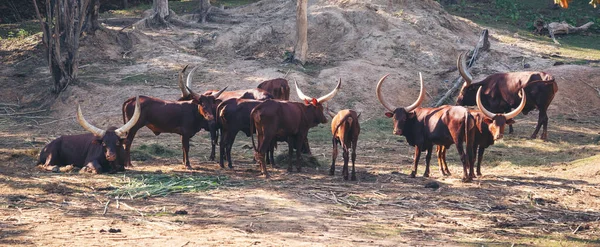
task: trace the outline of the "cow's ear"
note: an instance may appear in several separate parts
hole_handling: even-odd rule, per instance
[[[316,106],[318,103],[317,99],[315,98],[313,98],[311,102],[312,105]]]
[[[483,123],[484,122],[489,125],[490,124],[494,121],[493,120],[489,118],[488,119],[487,117],[483,119]]]
[[[516,122],[512,119],[508,119],[506,122],[506,124],[510,124],[508,125],[513,124]]]
[[[385,112],[385,116],[389,118],[393,117],[393,113],[391,112]]]
[[[100,139],[93,139],[92,142],[92,144],[101,144],[102,142],[102,140]]]

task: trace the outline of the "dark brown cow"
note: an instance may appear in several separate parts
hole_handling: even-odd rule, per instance
[[[349,169],[348,165],[349,159],[349,149],[351,146],[352,152],[351,158],[352,162],[351,180],[356,181],[355,168],[356,150],[358,138],[360,131],[360,125],[358,119],[359,115],[353,110],[346,109],[338,112],[332,119],[331,125],[333,150],[332,155],[332,164],[330,170],[329,175],[334,175],[335,169],[335,163],[338,152],[338,143],[342,145],[344,164],[342,170],[342,175],[345,181],[349,179]]]
[[[300,150],[307,136],[309,129],[321,123],[326,123],[327,120],[323,112],[323,104],[335,96],[341,86],[341,78],[335,89],[328,94],[317,99],[309,97],[303,94],[296,84],[296,90],[300,99],[305,103],[295,102],[268,100],[260,104],[253,109],[251,113],[251,134],[256,129],[258,144],[256,146],[252,134],[252,140],[255,153],[255,159],[259,161],[262,173],[265,177],[269,177],[266,167],[265,154],[271,149],[278,138],[287,137],[290,161],[288,171],[292,172],[292,153],[294,149]],[[301,169],[301,152],[296,152],[296,167],[299,172]]]
[[[183,164],[187,169],[191,169],[188,152],[189,152],[189,142],[192,137],[202,129],[209,130],[207,118],[213,119],[212,110],[208,110],[204,110],[204,106],[211,109],[216,99],[225,89],[211,95],[207,95],[199,101],[190,100],[184,101],[171,101],[145,96],[140,96],[141,114],[139,121],[132,127],[127,136],[127,140],[125,149],[126,157],[126,164],[131,166],[130,153],[130,149],[135,135],[139,129],[145,126],[149,128],[156,136],[162,133],[173,133],[181,135],[183,155]],[[133,97],[124,102],[122,107],[123,121],[130,119],[133,113]],[[181,84],[185,67],[180,73],[179,79]],[[192,77],[188,75],[188,83]],[[192,75],[196,68],[189,73]],[[196,103],[201,101],[203,105]]]
[[[270,93],[262,89],[254,88],[255,89],[250,89],[230,91],[226,91],[219,94],[215,99],[211,109],[211,115],[216,116],[217,106],[224,101],[231,99],[252,99],[261,100],[272,99],[273,97]],[[219,92],[215,90],[209,90],[201,94],[194,93],[190,88],[191,86],[191,82],[190,75],[195,71],[193,70],[189,76],[185,86],[181,83],[179,85],[182,92],[182,96],[179,100],[191,100],[198,104],[210,104],[210,102],[204,102],[212,100],[209,97]],[[211,135],[211,151],[210,160],[215,160],[215,150],[218,139],[218,133],[221,127],[217,123],[216,121],[211,118],[208,122],[209,128]],[[209,111],[209,107],[203,107],[202,111]]]
[[[282,78],[275,78],[277,79],[268,80],[261,83],[257,86],[257,88],[265,90],[271,94],[274,98],[275,99],[285,100],[289,100],[290,94],[290,89],[289,84],[287,80]]]
[[[519,106],[514,110],[506,114],[497,114],[489,112],[481,103],[481,87],[478,91],[477,105],[480,110],[469,110],[469,112],[474,118],[477,129],[475,133],[473,150],[475,156],[471,161],[472,165],[476,156],[477,160],[477,166],[476,170],[477,176],[482,176],[480,168],[485,149],[494,144],[495,142],[503,137],[504,127],[507,124],[512,124],[516,121],[512,119],[517,116],[524,107],[526,103],[526,97],[523,98]],[[443,175],[450,175],[447,165],[445,156],[447,146],[437,146],[438,162],[441,171]],[[525,95],[523,91],[525,90],[522,88],[522,95]]]
[[[136,101],[133,117],[121,127],[110,127],[105,130],[100,129],[87,122],[83,116],[81,109],[78,104],[77,115],[77,120],[82,127],[91,133],[76,135],[64,135],[52,141],[41,150],[37,164],[42,164],[47,169],[51,169],[56,171],[59,166],[63,166],[71,164],[76,167],[84,168],[94,173],[124,171],[125,161],[123,146],[124,138],[126,134],[135,124],[139,118],[140,114],[140,102]]]
[[[388,110],[385,114],[388,118],[393,118],[394,130],[394,135],[401,135],[405,136],[408,144],[415,147],[414,162],[413,170],[410,176],[415,177],[420,156],[422,151],[427,151],[426,158],[426,167],[424,177],[429,177],[429,167],[433,145],[439,145],[448,146],[455,143],[462,162],[464,174],[463,181],[467,182],[472,180],[473,172],[470,162],[473,155],[473,141],[475,129],[473,117],[468,112],[466,108],[458,106],[443,106],[435,108],[423,108],[419,107],[424,98],[425,92],[423,81],[420,74],[421,92],[418,99],[412,105],[402,108],[396,108],[389,104],[382,98],[381,92],[381,86],[389,74],[382,77],[377,84],[376,93],[381,104]],[[466,153],[462,145],[465,142]]]
[[[540,139],[547,140],[547,127],[548,121],[547,110],[555,95],[558,90],[557,84],[553,76],[544,72],[535,72],[531,71],[523,72],[499,73],[493,74],[478,82],[472,82],[472,77],[466,69],[465,54],[461,54],[458,59],[457,64],[459,71],[465,82],[458,96],[456,104],[467,106],[475,105],[477,90],[482,87],[483,100],[482,102],[483,106],[493,112],[508,112],[519,105],[520,100],[519,91],[524,88],[526,96],[529,100],[522,110],[523,114],[528,114],[531,110],[535,109],[539,110],[538,122],[531,138],[536,138],[541,126],[543,129]],[[509,133],[513,132],[511,124]]]

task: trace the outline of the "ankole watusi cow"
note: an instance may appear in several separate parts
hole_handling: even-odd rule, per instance
[[[257,86],[257,88],[262,89],[268,92],[272,95],[273,95],[274,99],[287,100],[289,100],[290,94],[290,89],[289,84],[287,80],[282,78],[275,78],[277,79],[268,80],[261,83]]]
[[[514,123],[513,118],[517,116],[526,104],[526,97],[523,89],[521,89],[521,94],[524,95],[519,106],[511,112],[504,114],[489,112],[481,103],[481,87],[477,93],[477,105],[480,110],[469,110],[469,112],[474,118],[477,130],[475,132],[473,150],[474,156],[471,161],[472,166],[476,156],[477,160],[477,166],[476,170],[477,176],[481,176],[481,163],[485,149],[494,144],[496,140],[502,139],[505,125]],[[449,146],[438,146],[437,149],[439,167],[443,175],[451,175],[446,162],[446,150]]]
[[[217,108],[220,103],[229,99],[252,99],[261,100],[272,99],[273,97],[270,93],[262,89],[257,88],[249,89],[222,92],[215,99],[210,111],[213,116],[217,117]],[[184,86],[181,82],[179,86],[182,92],[182,96],[179,100],[192,100],[196,103],[202,105],[209,105],[204,101],[209,101],[213,99],[205,97],[217,93],[217,90],[209,90],[200,95],[191,90],[191,80],[189,76],[196,70],[194,69],[188,76],[188,80]],[[215,160],[215,149],[218,141],[219,131],[221,127],[212,117],[208,122],[209,130],[211,134],[211,151],[210,160]],[[209,111],[209,107],[203,107],[203,111]]]
[[[531,138],[536,138],[541,126],[543,129],[540,139],[547,140],[547,129],[548,121],[547,110],[555,95],[558,90],[557,84],[553,76],[544,72],[527,71],[523,72],[499,73],[493,74],[478,82],[472,82],[472,77],[466,69],[465,54],[461,54],[457,61],[458,70],[465,81],[457,98],[457,105],[471,106],[476,104],[476,95],[479,88],[482,88],[482,103],[489,111],[496,112],[508,112],[519,105],[520,99],[519,93],[522,88],[529,100],[521,112],[527,114],[534,109],[539,109],[539,114],[537,124]],[[512,125],[509,125],[509,133],[513,132]]]
[[[130,130],[127,136],[127,140],[125,149],[126,157],[126,164],[131,166],[130,151],[135,135],[139,129],[145,126],[149,128],[156,136],[162,133],[173,133],[181,135],[183,155],[183,164],[187,169],[191,169],[189,158],[189,142],[192,137],[202,129],[209,130],[207,118],[213,119],[212,110],[206,110],[204,108],[212,109],[216,99],[225,89],[206,96],[201,98],[202,101],[185,100],[179,101],[169,101],[147,96],[140,96],[141,113],[140,118],[134,126]],[[122,109],[123,121],[130,119],[133,114],[133,98],[130,98],[123,103]],[[182,84],[184,69],[179,73],[179,83]],[[192,80],[191,76],[196,69],[195,67],[187,77],[188,82]],[[197,102],[201,102],[200,106]],[[213,137],[213,132],[210,136]]]
[[[331,126],[333,151],[332,152],[332,164],[330,170],[329,175],[334,175],[335,169],[335,163],[338,152],[338,143],[341,144],[343,153],[344,164],[342,170],[342,175],[345,181],[349,179],[349,169],[348,165],[349,159],[349,149],[351,148],[352,151],[351,156],[352,163],[351,180],[356,181],[355,168],[356,150],[358,138],[360,133],[360,125],[358,121],[359,115],[353,110],[346,109],[340,111],[334,116],[332,116]]]
[[[251,134],[256,130],[258,143],[256,145],[254,141],[254,135],[252,135],[252,141],[255,152],[255,158],[260,164],[261,170],[264,176],[268,178],[269,176],[266,168],[265,155],[279,138],[287,138],[289,149],[289,164],[288,171],[291,171],[293,166],[292,157],[293,149],[300,150],[307,137],[309,129],[316,126],[320,123],[326,123],[327,121],[323,111],[323,103],[333,98],[337,93],[341,86],[341,78],[335,89],[328,94],[319,98],[312,98],[303,94],[296,84],[296,90],[299,98],[305,102],[302,103],[285,101],[267,100],[254,108],[251,113]],[[301,169],[301,152],[296,152],[296,167],[299,172]]]
[[[425,93],[424,84],[420,73],[421,92],[417,100],[409,106],[401,108],[394,107],[384,100],[381,93],[381,87],[384,81],[389,75],[389,73],[380,79],[376,88],[376,95],[382,105],[388,110],[385,114],[388,118],[393,118],[394,134],[405,136],[408,144],[415,147],[413,172],[412,170],[410,177],[415,177],[420,156],[422,151],[427,151],[426,158],[426,167],[423,177],[429,177],[429,166],[433,145],[439,145],[448,146],[455,143],[462,162],[464,174],[463,181],[467,182],[472,180],[472,167],[469,162],[473,156],[473,141],[475,129],[474,120],[466,108],[459,106],[443,106],[435,108],[423,108],[419,107],[424,99]],[[465,148],[463,148],[463,142],[465,142]]]
[[[94,173],[124,171],[125,161],[123,145],[124,139],[128,132],[135,124],[139,118],[141,112],[140,107],[140,102],[136,101],[135,109],[132,118],[121,127],[110,127],[104,130],[96,127],[87,122],[83,116],[79,104],[77,110],[77,119],[79,124],[90,133],[77,135],[64,135],[52,141],[41,150],[38,163],[43,165],[46,169],[53,167],[58,167],[71,164],[76,167],[83,168]]]

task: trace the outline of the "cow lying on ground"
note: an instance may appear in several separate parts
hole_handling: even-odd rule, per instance
[[[522,98],[520,105],[514,110],[509,113],[503,114],[498,114],[488,111],[481,103],[481,87],[477,94],[477,105],[480,110],[469,110],[469,112],[474,118],[477,129],[475,132],[473,150],[475,157],[473,157],[471,161],[472,166],[474,163],[474,159],[477,158],[477,166],[476,170],[477,176],[481,176],[481,163],[485,149],[494,144],[496,140],[502,139],[505,125],[514,123],[513,118],[517,116],[524,107],[526,103],[526,96]],[[437,146],[438,162],[441,171],[443,175],[451,175],[446,162],[446,152],[447,146]],[[522,95],[526,95],[522,90]]]
[[[140,105],[137,100],[132,118],[121,127],[110,127],[104,130],[96,127],[87,122],[83,116],[81,109],[78,104],[77,113],[77,119],[80,125],[91,133],[76,135],[64,135],[52,141],[41,150],[39,157],[38,164],[43,164],[44,168],[56,171],[56,168],[61,166],[72,165],[94,173],[98,173],[105,172],[114,173],[118,171],[124,171],[125,161],[123,146],[124,138],[129,130],[138,121],[140,114]]]
[[[356,181],[355,168],[356,150],[358,137],[360,133],[360,125],[358,121],[359,116],[355,111],[346,109],[339,111],[334,117],[333,115],[331,125],[333,150],[332,155],[332,164],[330,170],[329,175],[334,175],[335,169],[335,163],[338,152],[338,143],[342,145],[344,164],[342,170],[342,175],[345,181],[349,179],[349,169],[348,165],[349,159],[349,149],[352,148],[352,158],[351,156],[352,163],[351,180]]]
[[[181,135],[183,158],[182,164],[188,169],[192,168],[189,161],[189,142],[192,137],[202,129],[208,130],[209,126],[206,118],[213,118],[212,111],[207,111],[203,110],[205,106],[211,109],[216,99],[226,88],[202,98],[204,105],[199,105],[191,100],[181,101],[169,101],[147,96],[140,96],[139,101],[141,108],[140,120],[133,126],[132,126],[127,136],[127,140],[125,150],[126,164],[131,167],[130,151],[133,140],[138,130],[146,125],[156,136],[162,133],[173,133]],[[130,98],[123,103],[122,112],[124,122],[132,118],[134,98]],[[182,84],[184,69],[179,73],[179,83]],[[194,68],[186,80],[191,81],[191,76],[196,68]]]
[[[470,161],[473,156],[473,141],[475,129],[473,117],[468,112],[466,108],[458,106],[443,106],[435,108],[423,108],[419,107],[423,100],[425,93],[424,84],[420,74],[421,91],[417,100],[409,106],[401,108],[394,107],[386,102],[381,95],[381,86],[389,74],[382,77],[377,84],[376,91],[377,96],[381,104],[388,110],[385,114],[388,118],[393,118],[394,134],[405,136],[408,144],[415,147],[413,172],[409,176],[415,177],[420,156],[422,151],[427,151],[426,158],[426,167],[423,177],[429,177],[429,167],[433,145],[439,145],[448,146],[455,143],[462,162],[464,174],[463,181],[467,182],[472,180],[473,173]],[[463,142],[467,143],[463,149]]]
[[[524,89],[527,99],[527,103],[522,110],[523,114],[527,114],[534,109],[539,109],[539,114],[537,124],[531,138],[536,138],[541,126],[543,129],[540,139],[547,140],[547,129],[548,121],[547,110],[555,95],[558,90],[557,84],[553,76],[547,73],[531,71],[523,72],[499,73],[493,74],[478,82],[472,82],[472,77],[466,69],[465,54],[461,54],[457,61],[457,66],[461,75],[465,81],[457,98],[457,105],[471,106],[476,104],[476,95],[479,88],[482,88],[482,102],[483,106],[493,112],[508,112],[519,105],[520,99],[519,92]],[[509,133],[513,132],[512,125],[509,125]]]
[[[271,149],[278,138],[287,138],[290,161],[288,171],[292,172],[292,153],[293,149],[300,150],[306,139],[309,129],[321,123],[326,123],[327,120],[323,112],[323,104],[335,96],[339,90],[341,83],[341,79],[333,91],[326,95],[317,99],[309,97],[303,94],[296,84],[296,90],[300,99],[305,103],[295,102],[268,100],[260,104],[253,109],[251,113],[251,134],[256,129],[258,144],[256,145],[252,134],[252,140],[255,153],[255,159],[259,161],[262,173],[265,177],[269,177],[266,167],[265,156],[267,152]],[[301,152],[296,152],[296,166],[298,171],[301,171]]]

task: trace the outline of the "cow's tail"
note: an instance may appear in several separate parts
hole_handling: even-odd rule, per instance
[[[258,153],[258,150],[255,144],[254,137],[254,131],[255,125],[253,116],[252,111],[250,115],[250,131],[252,143],[253,148],[256,154],[257,151]]]
[[[350,128],[353,124],[353,119],[351,113],[347,113],[341,120],[336,127],[334,132],[333,134],[333,138],[335,138],[340,127],[346,122],[348,122]],[[341,142],[344,140],[340,140]],[[342,144],[343,146],[343,143]]]

